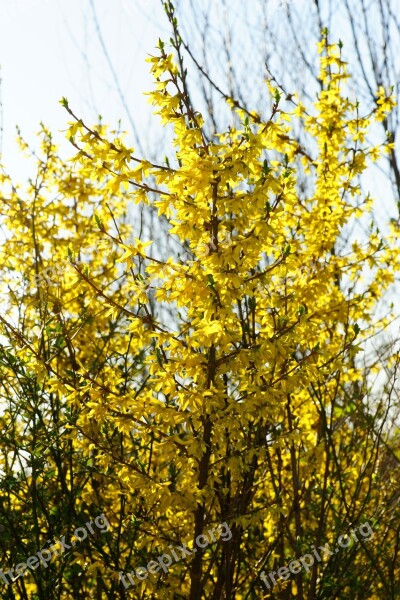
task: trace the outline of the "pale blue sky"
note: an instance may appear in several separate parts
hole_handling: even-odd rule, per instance
[[[27,140],[32,141],[41,121],[50,127],[58,141],[62,141],[68,116],[58,101],[65,95],[77,114],[92,123],[100,112],[105,122],[115,125],[122,116],[126,128],[128,121],[113,79],[113,75],[96,33],[91,0],[0,0],[0,59],[2,83],[3,123],[3,159],[10,170],[20,176],[23,166],[15,146],[15,125],[18,124]],[[148,64],[144,59],[154,48],[160,35],[168,35],[159,0],[94,0],[100,28],[113,65],[137,128],[145,134],[147,129],[146,123],[153,112],[142,93],[152,87]]]

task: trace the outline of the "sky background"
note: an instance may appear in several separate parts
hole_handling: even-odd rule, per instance
[[[65,95],[76,114],[93,123],[101,113],[104,122],[115,125],[122,116],[126,128],[129,122],[113,77],[118,76],[125,99],[137,128],[145,135],[152,110],[143,93],[153,87],[145,57],[152,52],[161,34],[169,37],[165,19],[158,0],[94,0],[98,22],[104,44],[110,55],[110,62],[106,57],[98,36],[93,11],[94,2],[87,0],[0,0],[0,43],[1,89],[3,120],[2,155],[7,168],[14,174],[23,175],[24,164],[15,145],[16,129],[17,124],[26,140],[32,142],[42,120],[53,132],[56,140],[64,145],[64,132],[69,117],[58,101]]]
[[[64,136],[68,115],[59,103],[60,98],[66,96],[74,113],[91,123],[97,120],[97,115],[101,114],[105,123],[115,126],[121,117],[124,127],[129,129],[128,109],[136,128],[144,137],[149,135],[149,121],[152,117],[152,109],[142,92],[152,89],[152,81],[149,74],[150,65],[144,59],[153,52],[159,37],[168,40],[171,34],[159,0],[0,0],[0,46],[1,90],[3,132],[2,139],[2,159],[10,173],[23,177],[26,165],[15,145],[16,124],[28,142],[32,142],[42,120],[51,129],[57,142],[64,145]],[[288,3],[295,2],[298,7],[303,0],[269,0],[269,11],[283,11]],[[215,8],[219,0],[200,0],[201,7]],[[121,89],[117,90],[116,77]],[[235,9],[229,4],[231,13]],[[121,99],[124,95],[125,107]]]

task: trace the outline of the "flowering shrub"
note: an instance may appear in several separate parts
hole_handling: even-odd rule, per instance
[[[301,555],[312,544],[332,543],[366,518],[379,532],[365,549],[350,546],[340,560],[335,557],[276,585],[273,597],[328,597],[392,598],[394,582],[391,543],[397,526],[397,462],[381,484],[385,455],[381,425],[385,404],[367,408],[366,366],[356,359],[366,341],[390,323],[393,314],[380,315],[381,300],[392,283],[399,255],[394,232],[383,238],[373,229],[366,241],[342,245],[342,231],[371,210],[372,199],[359,188],[358,176],[391,145],[367,146],[367,130],[390,110],[395,100],[381,88],[376,112],[363,118],[345,92],[347,73],[340,46],[330,44],[325,33],[321,42],[321,91],[313,106],[285,109],[281,90],[269,84],[266,93],[272,107],[268,119],[241,106],[237,99],[225,97],[232,112],[232,126],[210,137],[205,116],[196,111],[191,101],[177,35],[170,54],[162,41],[150,62],[156,88],[148,95],[164,125],[173,131],[173,152],[167,161],[157,164],[137,156],[121,136],[102,125],[90,127],[76,116],[65,98],[62,102],[72,118],[67,135],[77,151],[73,162],[63,162],[44,127],[36,179],[20,187],[4,174],[2,219],[7,232],[1,255],[2,287],[8,294],[7,313],[1,317],[2,441],[2,569],[37,550],[48,537],[76,526],[93,504],[108,517],[112,529],[101,537],[91,536],[74,550],[13,584],[20,597],[56,598],[59,589],[68,599],[104,593],[107,598],[128,597],[118,576],[180,544],[192,542],[216,524],[229,523],[231,540],[198,548],[189,560],[177,561],[135,585],[142,598],[260,598],[260,574]],[[130,204],[148,205],[167,226],[168,253],[159,239],[145,239],[126,217]],[[293,135],[298,125],[314,140],[315,153],[312,157]],[[309,177],[310,194],[299,191],[296,176],[301,169]],[[385,367],[397,367],[395,350],[383,357]],[[368,372],[379,371],[382,365],[375,356]],[[38,274],[57,272],[37,286]]]

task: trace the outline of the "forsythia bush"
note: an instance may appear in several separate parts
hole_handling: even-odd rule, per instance
[[[174,133],[170,158],[157,164],[138,157],[117,132],[83,123],[62,100],[73,119],[67,135],[78,151],[73,161],[63,161],[44,127],[35,175],[25,186],[16,184],[3,172],[1,217],[4,234],[0,264],[3,305],[0,356],[1,390],[1,479],[0,504],[2,592],[4,598],[161,598],[165,599],[336,598],[395,598],[400,593],[396,563],[399,533],[398,458],[385,429],[398,358],[394,345],[382,353],[364,356],[365,343],[388,326],[394,311],[383,310],[382,300],[393,281],[400,256],[394,231],[383,238],[372,226],[364,239],[345,241],[343,235],[371,211],[372,199],[361,191],[359,176],[389,145],[371,147],[365,142],[370,127],[389,112],[395,100],[379,89],[376,109],[369,116],[360,116],[357,103],[346,96],[346,67],[340,46],[329,44],[325,34],[321,43],[321,90],[313,107],[296,102],[285,110],[281,91],[270,84],[271,113],[267,119],[226,97],[233,119],[225,132],[208,134],[207,116],[195,111],[189,95],[178,35],[169,54],[164,43],[150,60],[156,88],[149,96],[166,128]],[[375,534],[370,540],[354,543],[267,590],[261,574],[278,569],[315,546],[335,545],[339,537],[368,520]],[[69,544],[74,530],[101,513],[108,518],[110,530],[88,534],[85,539],[11,581],[5,573],[63,535]],[[224,523],[231,533],[160,569],[139,570],[177,546],[195,547],[197,537]],[[134,202],[155,214],[166,227],[167,239],[146,239],[128,212]],[[387,373],[380,398],[371,401],[371,380],[379,372]],[[310,152],[301,145],[293,132],[300,128],[313,142]],[[297,185],[300,172],[308,181],[307,191]]]

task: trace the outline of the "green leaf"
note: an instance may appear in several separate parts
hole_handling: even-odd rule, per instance
[[[100,231],[104,231],[104,227],[103,223],[100,219],[95,213],[94,216],[97,225]]]
[[[264,175],[268,175],[271,171],[271,168],[269,167],[268,160],[264,158],[262,171]]]
[[[301,316],[305,314],[306,314],[307,310],[305,304],[304,306],[303,304],[299,306],[298,311],[298,315]]]
[[[160,366],[163,366],[162,354],[159,348],[156,348],[155,350],[156,352],[157,360]]]

